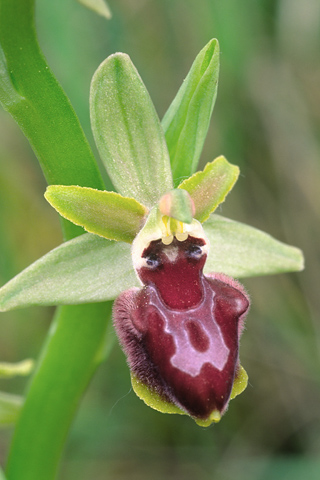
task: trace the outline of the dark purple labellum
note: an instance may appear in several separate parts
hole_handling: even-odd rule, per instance
[[[184,241],[178,241],[175,237],[170,245],[166,245],[160,240],[152,241],[142,253],[144,261],[138,271],[139,276],[144,285],[141,289],[131,289],[121,294],[114,304],[114,321],[116,330],[132,371],[137,378],[165,400],[176,405],[197,419],[207,419],[214,410],[223,413],[228,405],[234,380],[239,364],[238,346],[245,315],[249,306],[249,300],[243,288],[232,279],[221,274],[203,275],[203,268],[206,260],[205,239],[190,236]]]

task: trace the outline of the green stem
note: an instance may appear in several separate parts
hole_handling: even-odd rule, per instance
[[[34,24],[34,0],[0,0],[0,44],[2,51],[2,61],[0,65],[0,100],[3,106],[14,118],[29,141],[38,159],[48,184],[80,185],[104,190],[104,184],[94,156],[70,102],[48,66],[38,44]],[[65,237],[72,238],[82,230],[69,222],[63,222]]]
[[[76,184],[100,189],[104,187],[96,162],[75,113],[63,91],[48,67],[38,45],[34,27],[34,0],[0,0],[0,101],[13,117],[29,140],[37,156],[49,184]],[[49,480],[54,479],[68,430],[83,392],[99,362],[100,355],[111,313],[111,303],[60,307],[48,336],[38,367],[31,381],[24,406],[14,433],[7,468],[8,480]],[[81,232],[76,226],[64,221],[64,236],[68,240]]]
[[[15,432],[6,472],[8,480],[49,480],[54,479],[68,431],[83,392],[92,376],[101,359],[100,353],[103,348],[105,340],[106,320],[110,318],[111,308],[110,302],[106,304],[98,304],[60,307],[50,330],[41,361],[32,381],[21,416],[17,425]]]

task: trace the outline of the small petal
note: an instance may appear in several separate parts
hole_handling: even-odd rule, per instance
[[[124,197],[118,193],[77,186],[52,185],[47,188],[45,195],[46,200],[57,210],[60,215],[78,225],[84,227],[87,231],[109,239],[131,243],[140,229],[148,212],[147,208],[132,198]]]
[[[230,164],[222,155],[206,165],[203,171],[199,171],[181,183],[178,188],[186,190],[190,195],[194,203],[195,209],[194,217],[201,222],[205,222],[213,211],[224,201],[227,195],[233,187],[239,176],[239,167]]]

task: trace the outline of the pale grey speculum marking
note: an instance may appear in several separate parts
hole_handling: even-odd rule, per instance
[[[172,365],[182,371],[194,377],[200,374],[201,369],[204,364],[208,363],[220,371],[222,371],[228,359],[230,350],[225,343],[219,326],[214,317],[213,311],[215,294],[209,286],[204,282],[203,287],[204,297],[200,304],[185,311],[175,310],[168,308],[163,302],[159,296],[156,288],[150,286],[151,291],[150,298],[150,304],[154,306],[165,323],[165,332],[171,335],[175,343],[176,351],[170,360]],[[187,322],[192,322],[199,323],[201,328],[205,333],[207,337],[209,345],[205,351],[199,351],[192,345],[187,328]],[[201,319],[201,325],[199,321],[199,316]]]

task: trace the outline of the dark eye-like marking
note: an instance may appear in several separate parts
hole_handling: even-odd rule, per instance
[[[147,266],[153,269],[157,268],[159,265],[160,267],[161,261],[160,259],[156,254],[152,253],[146,257],[146,260]]]
[[[203,252],[201,247],[198,245],[193,244],[189,246],[186,252],[187,256],[193,258],[198,259],[202,256]]]

